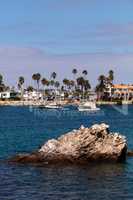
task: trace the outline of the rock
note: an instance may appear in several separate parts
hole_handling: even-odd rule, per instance
[[[89,128],[85,128],[84,126],[81,126],[79,130],[75,130],[64,135],[63,135],[57,139],[52,139],[47,142],[35,153],[28,155],[21,155],[17,156],[10,160],[10,161],[14,162],[27,163],[36,163],[34,162],[41,163],[53,164],[60,163],[68,163],[77,164],[88,163],[92,161],[114,161],[116,162],[125,160],[126,156],[127,149],[127,145],[126,138],[123,136],[117,133],[110,133],[109,130],[109,126],[105,124],[96,124]]]
[[[10,160],[10,162],[26,163],[37,163],[41,162],[41,158],[39,153],[37,152],[38,153],[26,154],[19,154]]]

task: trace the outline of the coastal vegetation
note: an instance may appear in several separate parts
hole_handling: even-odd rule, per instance
[[[22,90],[21,91],[21,99],[23,96],[23,86],[25,79],[24,81],[24,77],[20,76],[22,77],[19,77],[18,84],[18,89]]]
[[[80,99],[89,98],[91,93],[94,92],[98,101],[118,102],[120,105],[122,100],[129,100],[133,99],[133,88],[129,87],[129,88],[121,84],[120,84],[118,88],[114,88],[114,83],[115,75],[113,70],[109,70],[107,74],[108,75],[102,74],[100,74],[97,80],[98,82],[95,88],[92,88],[92,87],[89,80],[88,70],[84,70],[80,72],[75,68],[73,68],[71,74],[71,78],[65,77],[61,79],[60,80],[58,74],[54,71],[51,73],[49,77],[45,77],[43,74],[37,73],[32,74],[31,77],[33,81],[33,85],[28,85],[30,86],[25,87],[26,83],[26,80],[24,76],[20,76],[18,79],[17,83],[17,87],[19,95],[17,97],[16,94],[16,90],[14,85],[14,87],[10,87],[5,84],[4,78],[2,74],[0,74],[0,93],[10,91],[16,96],[14,98],[17,99],[23,100],[23,96],[27,90],[27,92],[32,92],[36,91],[38,94],[38,99],[40,98],[39,93],[41,92],[44,98],[45,97],[54,96],[54,98],[58,92],[58,95],[64,94],[64,98],[68,98]],[[118,89],[117,96],[114,92]],[[12,97],[13,98],[13,94]]]
[[[70,94],[77,97],[82,96],[86,96],[88,91],[91,89],[91,85],[89,80],[88,77],[88,72],[87,70],[83,70],[80,74],[76,68],[75,67],[72,71],[73,78],[69,79],[67,78],[63,78],[62,81],[59,81],[58,79],[58,75],[56,72],[52,72],[49,78],[47,76],[47,78],[43,76],[39,73],[36,73],[32,74],[32,79],[34,82],[34,84],[33,85],[29,85],[26,89],[24,86],[25,82],[25,78],[22,76],[21,75],[18,79],[17,87],[21,94],[21,98],[22,98],[24,91],[33,91],[35,90],[39,92],[40,90],[43,91],[43,94],[48,95],[50,90],[51,91],[60,90],[60,92],[64,92],[66,97],[70,95]],[[5,86],[2,75],[0,75],[0,91],[3,92],[9,90],[9,87]]]

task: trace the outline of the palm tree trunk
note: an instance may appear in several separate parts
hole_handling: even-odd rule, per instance
[[[38,98],[39,100],[39,81],[37,81],[37,88]]]
[[[23,100],[23,86],[21,84],[21,100]]]

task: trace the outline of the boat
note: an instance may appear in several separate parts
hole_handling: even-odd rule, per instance
[[[47,103],[40,105],[39,104],[39,108],[50,109],[59,109],[63,108],[62,105],[55,102],[47,102]]]
[[[79,112],[80,111],[84,111],[95,112],[100,110],[100,108],[96,107],[96,103],[93,101],[89,101],[85,102],[81,102],[78,107]]]
[[[61,109],[63,107],[59,104],[53,103],[54,104],[50,103],[52,104],[48,104],[44,106],[44,108],[49,109]]]
[[[44,103],[40,105],[39,108],[50,109],[63,109],[63,105],[61,103],[61,98],[59,99],[57,99],[57,95],[56,94],[54,100],[50,101],[49,102],[47,98],[47,100],[43,102]]]

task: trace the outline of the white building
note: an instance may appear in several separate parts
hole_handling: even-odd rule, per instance
[[[0,98],[3,99],[10,99],[10,91],[6,91],[4,92],[0,92]]]
[[[14,99],[20,97],[20,93],[13,91],[3,91],[5,92],[0,92],[0,99]]]
[[[23,99],[26,100],[35,100],[40,99],[44,96],[43,95],[41,92],[33,91],[27,92],[29,91],[25,91],[23,95]]]

